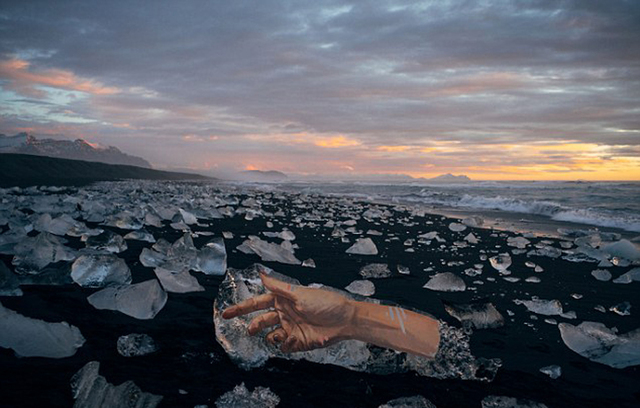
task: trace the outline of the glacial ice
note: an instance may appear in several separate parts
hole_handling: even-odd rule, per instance
[[[0,296],[22,296],[23,294],[22,290],[20,289],[18,280],[16,275],[0,260]]]
[[[34,237],[26,237],[14,247],[15,254],[11,264],[16,266],[15,271],[19,274],[38,274],[43,268],[51,263],[62,261],[70,261],[76,258],[76,254],[74,250],[63,245],[66,241],[47,232],[43,232]]]
[[[481,408],[548,408],[545,404],[525,399],[519,399],[511,397],[501,396],[495,396],[491,395],[484,398],[481,403]]]
[[[618,335],[615,329],[609,329],[603,324],[598,322],[584,321],[580,325],[576,326],[566,323],[560,323],[558,326],[563,341],[568,348],[584,357],[592,361],[600,363],[616,368],[624,368],[630,366],[640,365],[640,328],[622,335]]]
[[[469,233],[468,235],[464,237],[464,240],[468,242],[470,244],[477,244],[479,241],[477,237],[472,233]]]
[[[109,216],[102,225],[114,227],[122,229],[133,230],[137,230],[143,228],[143,223],[135,215],[128,211],[125,211]]]
[[[74,408],[118,408],[122,407],[143,408],[155,408],[161,401],[163,397],[144,392],[136,385],[131,381],[127,381],[117,386],[108,383],[104,376],[99,375],[100,362],[92,361],[83,366],[71,379],[71,385],[73,397],[75,399]]]
[[[90,295],[87,299],[89,303],[98,309],[115,310],[137,319],[146,320],[154,318],[159,311],[163,308],[167,300],[167,295],[157,280],[153,279],[139,283],[130,285],[108,287]]]
[[[87,248],[92,248],[94,249],[107,251],[113,253],[119,253],[124,251],[127,249],[127,245],[123,237],[109,230],[106,230],[100,234],[96,236],[91,236],[86,240],[85,244]]]
[[[375,287],[374,283],[368,280],[355,280],[344,288],[351,293],[357,294],[363,296],[370,296],[374,295],[375,291]]]
[[[423,287],[431,290],[449,292],[462,291],[466,291],[466,284],[461,278],[454,274],[450,272],[443,273],[439,273],[433,276]]]
[[[626,301],[625,301],[610,307],[610,309],[608,310],[612,311],[617,314],[623,316],[627,316],[631,314],[631,306],[630,302]]]
[[[134,357],[147,355],[155,352],[159,349],[152,337],[146,334],[133,333],[126,335],[120,336],[117,341],[117,350],[119,354],[125,357]]]
[[[114,255],[110,254],[108,255],[83,255],[76,259],[72,265],[71,272],[71,278],[79,285],[85,287],[91,287],[95,288],[118,284],[130,284],[132,279],[129,268],[124,260]]]
[[[251,393],[246,387],[243,382],[239,385],[235,386],[233,390],[226,393],[219,397],[215,403],[217,408],[275,408],[280,402],[280,398],[268,388],[257,386]]]
[[[516,299],[512,301],[518,305],[524,305],[529,311],[537,314],[549,316],[556,315],[562,315],[563,309],[561,302],[558,300],[546,300],[540,299],[524,300]]]
[[[418,395],[410,397],[403,397],[391,400],[386,403],[379,406],[378,408],[438,408],[425,397]]]
[[[72,228],[77,227],[75,228],[81,227],[81,223],[71,218],[68,214],[64,214],[58,217],[54,218],[48,213],[44,213],[39,216],[34,223],[34,230],[41,232],[47,232],[55,235],[62,236],[66,235]]]
[[[621,240],[601,247],[601,250],[606,253],[613,257],[618,257],[627,259],[631,261],[640,261],[640,250],[632,243],[625,239]]]
[[[146,267],[157,267],[162,265],[166,260],[166,256],[156,251],[147,248],[143,248],[139,256],[139,259],[142,265]]]
[[[561,375],[561,367],[557,365],[551,365],[549,366],[541,367],[539,371],[547,375],[552,379],[556,379],[560,377]]]
[[[508,237],[507,240],[507,245],[513,247],[520,248],[518,249],[523,249],[527,247],[530,243],[530,241],[523,237],[519,236],[520,237]]]
[[[359,274],[362,277],[366,279],[377,278],[386,278],[391,276],[391,271],[387,264],[381,263],[373,263],[364,266],[360,269]]]
[[[132,231],[125,235],[124,238],[126,240],[134,240],[143,241],[153,243],[157,242],[156,241],[156,240],[152,234],[147,231],[143,229],[139,229],[141,230]]]
[[[496,270],[501,273],[505,273],[512,263],[512,259],[508,253],[504,253],[490,258],[489,259],[491,266]]]
[[[199,284],[198,280],[193,276],[192,276],[187,269],[177,272],[172,271],[161,267],[156,267],[154,271],[162,286],[166,292],[181,293],[199,292],[205,290],[205,288]]]
[[[454,232],[461,232],[466,230],[467,228],[467,226],[463,224],[453,222],[448,225],[449,230],[450,230]]]
[[[596,269],[591,272],[591,275],[596,279],[600,281],[609,281],[612,277],[611,273],[607,270],[600,269]]]
[[[633,281],[640,282],[640,268],[635,268],[633,269],[628,271],[612,281],[615,283],[620,284],[627,284],[633,282]]]
[[[264,340],[265,332],[252,337],[247,334],[247,325],[259,312],[228,320],[222,319],[221,313],[229,306],[266,292],[259,277],[259,270],[265,270],[276,278],[292,284],[300,284],[296,280],[277,273],[262,265],[256,264],[244,270],[229,268],[224,280],[221,284],[214,305],[214,320],[216,339],[232,360],[243,369],[248,369],[263,366],[269,358],[281,358],[295,360],[307,360],[311,362],[336,365],[357,371],[364,371],[372,373],[400,373],[413,370],[420,375],[438,378],[454,378],[492,381],[500,365],[499,360],[476,359],[470,352],[469,335],[462,330],[447,328],[446,343],[434,360],[380,348],[355,340],[343,341],[325,348],[304,352],[285,354]],[[326,288],[350,297],[349,293],[330,288]]]
[[[375,244],[371,239],[372,238],[360,238],[356,240],[356,243],[346,250],[346,253],[352,254],[363,255],[378,255],[378,250]]]
[[[227,267],[227,256],[225,244],[223,238],[214,238],[202,247],[197,254],[196,264],[194,270],[202,272],[208,275],[224,275]]]
[[[259,256],[262,261],[267,261],[278,262],[286,264],[298,265],[302,264],[300,260],[296,258],[293,252],[280,245],[261,240],[261,239],[255,236],[248,236],[250,237],[237,247],[238,250],[246,254],[255,254]]]
[[[0,347],[13,349],[17,356],[26,357],[64,358],[74,355],[77,349],[84,345],[85,339],[78,328],[65,322],[52,323],[27,317],[4,307],[0,302]]]
[[[397,269],[398,273],[405,275],[410,275],[410,271],[409,267],[408,267],[401,265],[397,265]]]
[[[314,260],[312,258],[308,258],[302,262],[302,266],[305,267],[312,268],[316,268],[316,264]]]
[[[496,328],[504,325],[504,318],[492,303],[479,303],[461,304],[445,303],[445,310],[453,317],[462,323],[464,327],[468,326],[475,329]]]

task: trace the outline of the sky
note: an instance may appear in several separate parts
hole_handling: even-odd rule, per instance
[[[186,169],[215,173],[255,169],[327,177],[401,174],[429,178],[443,173],[464,174],[473,179],[596,180],[640,180],[640,0],[512,1],[239,1],[0,1],[0,133],[11,135],[24,131],[40,137],[83,139],[146,158],[155,168]]]

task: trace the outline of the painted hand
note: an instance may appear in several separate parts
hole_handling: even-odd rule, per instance
[[[252,320],[248,327],[249,334],[254,335],[266,329],[277,325],[281,325],[267,334],[266,340],[272,344],[281,344],[282,352],[292,352],[305,351],[325,347],[350,337],[349,333],[352,327],[355,314],[355,303],[335,292],[314,288],[310,288],[288,284],[261,273],[261,278],[269,293],[254,297],[228,308],[223,312],[222,317],[228,319],[248,314],[260,310],[266,311]]]

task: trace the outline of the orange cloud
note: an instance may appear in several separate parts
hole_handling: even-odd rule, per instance
[[[313,143],[317,146],[327,148],[335,148],[350,147],[357,146],[361,144],[360,142],[346,137],[342,135],[338,136],[324,138],[320,138]]]
[[[9,88],[23,94],[34,96],[42,96],[42,92],[33,87],[37,85],[41,85],[69,90],[84,92],[96,95],[105,95],[114,94],[120,92],[119,88],[105,86],[99,82],[93,80],[80,77],[69,71],[57,69],[48,69],[35,72],[30,69],[30,62],[19,59],[8,60],[0,61],[0,78],[10,81]]]
[[[411,146],[399,145],[392,145],[388,146],[379,146],[375,149],[379,151],[390,152],[403,152],[408,150],[411,149]]]

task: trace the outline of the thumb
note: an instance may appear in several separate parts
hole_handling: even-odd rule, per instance
[[[265,274],[266,273],[261,273],[260,276],[263,283],[266,288],[277,295],[282,296],[288,299],[292,300],[296,299],[294,292],[298,286],[290,284],[274,278]]]

